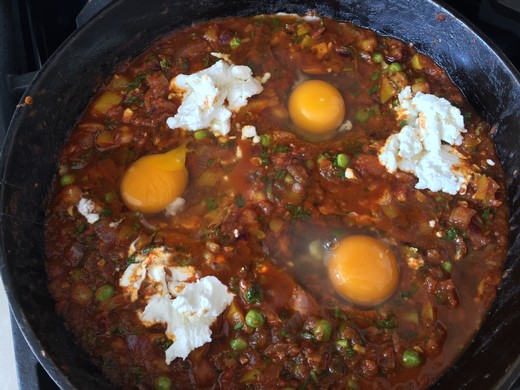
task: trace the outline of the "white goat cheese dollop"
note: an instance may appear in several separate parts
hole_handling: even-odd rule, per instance
[[[140,290],[147,303],[139,317],[145,326],[152,326],[156,324],[166,324],[166,336],[174,343],[165,351],[165,360],[168,364],[178,357],[185,359],[190,352],[206,343],[211,341],[211,325],[233,300],[234,295],[228,292],[228,288],[213,276],[207,276],[196,280],[196,270],[191,266],[168,266],[173,255],[164,247],[158,247],[147,251],[135,252],[135,243],[131,244],[128,253],[132,258],[133,263],[129,265],[121,277],[119,283],[129,296],[132,301],[136,301]],[[141,289],[143,282],[148,278],[148,287]]]
[[[87,220],[88,223],[92,224],[96,222],[100,219],[100,214],[95,212],[97,207],[96,203],[93,201],[89,199],[83,198],[81,198],[77,206],[78,212],[84,216]]]
[[[465,192],[472,173],[469,168],[464,162],[463,157],[451,145],[460,145],[462,141],[462,134],[466,132],[462,115],[459,109],[453,106],[446,99],[418,92],[413,97],[411,87],[406,87],[398,95],[400,105],[397,109],[397,120],[407,122],[399,133],[391,135],[379,152],[379,159],[389,172],[393,173],[398,169],[412,173],[418,178],[416,189],[429,189],[434,192],[441,191],[454,195],[458,192]]]
[[[248,98],[261,92],[263,88],[260,81],[252,77],[252,71],[249,67],[242,65],[235,65],[224,60],[220,60],[210,67],[190,75],[180,74],[171,80],[170,89],[181,95],[183,101],[176,115],[167,119],[167,124],[171,129],[182,128],[193,131],[207,128],[219,135],[227,135],[230,130],[230,119],[233,111],[237,111],[247,103]]]

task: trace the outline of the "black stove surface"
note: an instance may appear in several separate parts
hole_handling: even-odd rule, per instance
[[[0,0],[0,145],[2,144],[11,117],[19,100],[35,74],[52,54],[71,33],[81,24],[85,22],[103,6],[109,4],[112,0],[27,0],[23,1],[11,0]],[[490,38],[520,71],[520,0],[445,0],[444,3],[456,10]],[[13,320],[13,334],[18,371],[20,389],[37,390],[54,390],[58,388],[46,374],[28,347],[15,322]],[[512,387],[520,389],[520,382]]]

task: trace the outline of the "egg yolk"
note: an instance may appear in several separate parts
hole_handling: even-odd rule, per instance
[[[370,307],[381,303],[390,297],[398,286],[399,278],[399,271],[397,261],[391,249],[382,242],[375,238],[363,235],[354,235],[342,239],[339,244],[329,255],[327,264],[330,281],[338,293],[351,302],[359,306]]]
[[[345,106],[343,98],[338,90],[329,83],[321,80],[309,80],[300,84],[295,88],[290,97],[288,107],[290,116],[294,124],[303,130],[310,133],[317,134],[325,134],[337,129],[343,121],[345,113]]]
[[[184,192],[188,182],[188,173],[185,165],[185,161],[187,149],[185,143],[177,148],[162,154],[157,154],[144,156],[135,161],[127,170],[123,176],[120,188],[121,195],[124,202],[130,209],[147,213],[156,213],[163,210]]]

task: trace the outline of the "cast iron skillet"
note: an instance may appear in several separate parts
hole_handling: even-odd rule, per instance
[[[47,279],[44,267],[44,251],[43,228],[45,201],[57,164],[56,157],[70,130],[95,92],[98,84],[110,74],[116,64],[139,53],[162,34],[195,21],[227,16],[282,12],[305,13],[311,8],[322,15],[348,21],[414,43],[419,51],[429,55],[446,70],[477,110],[498,129],[495,137],[498,153],[507,173],[509,197],[512,210],[511,246],[501,290],[478,335],[459,360],[433,387],[440,389],[508,388],[520,372],[520,239],[518,235],[520,212],[520,186],[518,172],[520,164],[520,76],[507,59],[483,36],[473,31],[452,12],[429,0],[325,0],[321,1],[303,0],[181,0],[165,1],[119,0],[103,11],[70,38],[45,65],[26,93],[33,97],[33,104],[18,107],[13,118],[2,154],[3,174],[1,196],[0,235],[3,259],[0,263],[3,278],[15,317],[31,347],[45,369],[61,388],[113,388],[90,362],[87,355],[78,347],[54,310],[54,303],[47,290]]]

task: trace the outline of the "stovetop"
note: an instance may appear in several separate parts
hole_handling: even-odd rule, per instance
[[[42,65],[71,33],[100,9],[112,0],[0,0],[0,145],[2,144],[11,117],[16,105],[34,76]],[[520,70],[520,0],[445,0],[444,2],[460,13],[487,35],[504,53],[515,66]],[[19,388],[31,390],[54,390],[58,388],[37,362],[14,321],[12,325],[12,336],[17,365]],[[0,378],[4,378],[0,383],[0,390],[11,390],[14,383],[4,379],[15,374],[9,371],[13,365],[5,365],[0,358]],[[5,358],[13,351],[5,351],[1,348],[12,348],[11,343],[0,343],[0,354]],[[0,321],[0,334],[5,335],[9,324],[5,321]],[[0,318],[4,318],[8,315],[6,305],[0,304]],[[0,303],[6,302],[3,293],[0,279]],[[512,388],[520,390],[520,384],[516,383]]]

